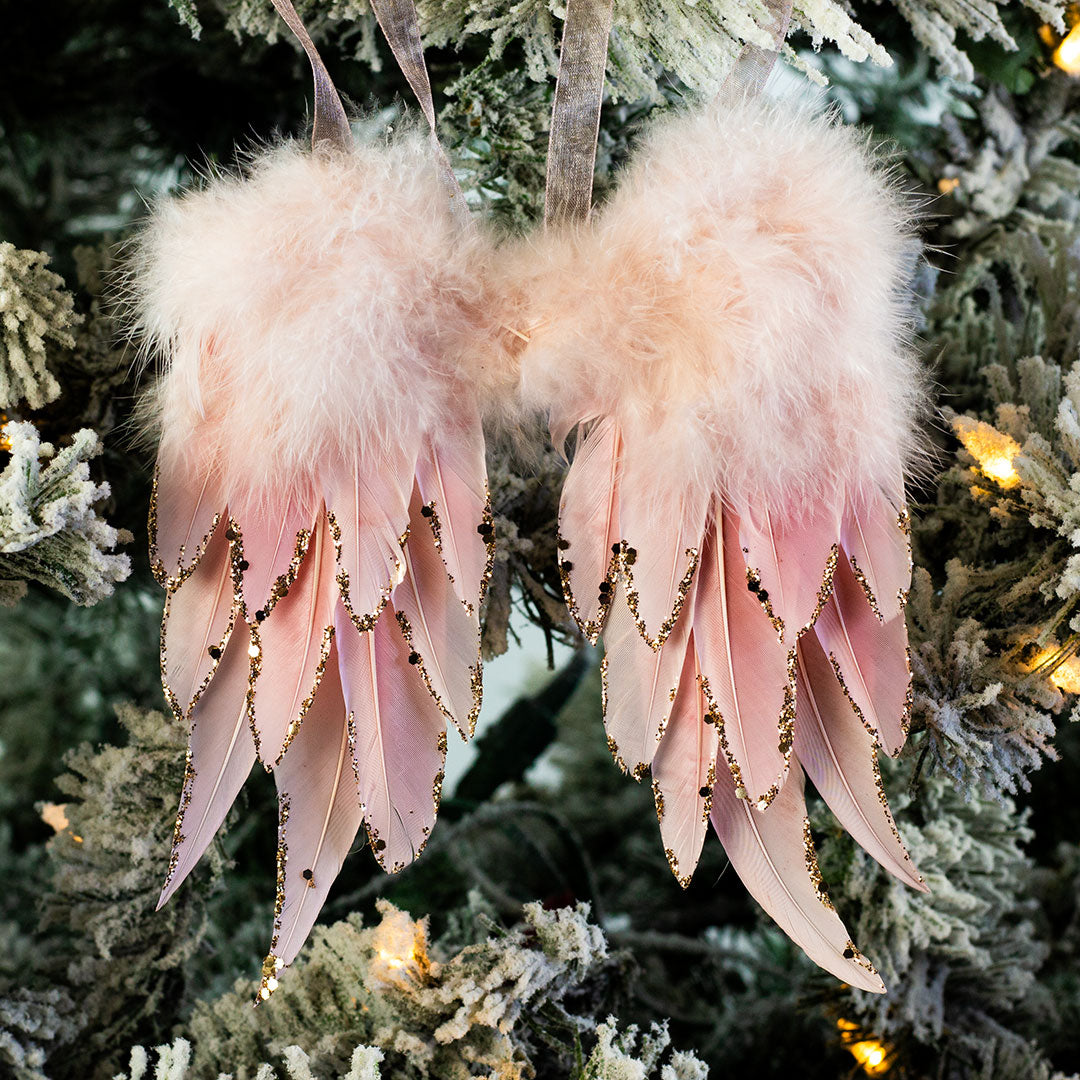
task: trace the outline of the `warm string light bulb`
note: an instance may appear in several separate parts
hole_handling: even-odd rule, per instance
[[[979,469],[984,475],[1006,489],[1018,486],[1021,481],[1013,463],[1023,449],[1016,440],[987,423],[962,416],[955,419],[953,423],[954,431],[967,452],[975,459]]]
[[[414,959],[414,950],[410,950],[406,957],[397,956],[384,950],[379,950],[378,956],[386,965],[390,970],[399,970],[405,967],[407,963]]]
[[[1054,646],[1041,649],[1030,662],[1030,670],[1037,673],[1044,672],[1048,680],[1058,689],[1068,694],[1080,694],[1080,658],[1069,650]]]
[[[857,1039],[859,1029],[857,1024],[841,1018],[836,1025],[841,1032],[844,1046],[853,1055],[865,1074],[871,1076],[883,1075],[890,1070],[889,1058],[890,1048],[875,1038]]]
[[[375,930],[371,970],[376,979],[386,984],[399,986],[408,981],[425,981],[432,965],[427,953],[426,926],[423,921],[415,922],[404,912],[395,912],[390,916],[384,916],[384,922]]]
[[[1068,31],[1053,53],[1053,62],[1061,69],[1071,75],[1080,75],[1080,21]]]

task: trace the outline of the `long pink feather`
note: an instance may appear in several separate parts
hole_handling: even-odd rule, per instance
[[[612,418],[606,417],[596,421],[579,445],[565,479],[560,501],[559,530],[565,548],[558,553],[568,608],[582,633],[595,645],[610,601],[610,593],[601,594],[600,587],[604,582],[611,584],[614,553],[620,542],[619,507],[619,458],[621,442],[618,426]]]
[[[194,867],[216,833],[256,761],[255,747],[247,720],[246,697],[248,681],[248,659],[244,634],[233,634],[228,644],[215,677],[192,711],[187,766],[168,873],[157,907],[163,906]]]
[[[771,797],[788,764],[781,745],[790,709],[790,679],[786,652],[771,621],[748,587],[739,541],[739,521],[717,501],[714,505],[714,520],[708,528],[697,578],[693,618],[693,629],[701,672],[718,711],[722,728],[721,744],[728,764],[736,769],[750,801]]]
[[[658,488],[655,482],[657,464],[654,459],[631,458],[623,452],[619,488],[620,529],[626,548],[624,567],[628,597],[641,633],[655,647],[660,644],[673,627],[677,614],[689,591],[705,527],[709,499],[695,488],[681,489],[678,484]]]
[[[302,499],[293,494],[284,507],[260,507],[242,515],[234,515],[242,559],[247,565],[242,571],[242,594],[247,620],[254,620],[260,610],[266,616],[295,578],[294,560],[298,551],[305,552],[315,524],[319,499],[310,496]]]
[[[833,549],[839,540],[840,523],[836,514],[822,508],[811,515],[779,522],[767,509],[740,517],[740,541],[745,553],[746,566],[759,578],[758,598],[783,624],[783,640],[788,647],[794,645],[798,633],[812,623],[831,588]]]
[[[438,528],[438,542],[441,556],[457,597],[470,609],[476,609],[482,600],[488,564],[489,545],[478,529],[484,525],[488,506],[484,436],[478,412],[472,408],[436,434],[427,435],[416,463],[416,477],[423,502],[433,511],[427,522],[430,528]]]
[[[226,501],[214,476],[208,470],[194,474],[179,462],[168,464],[160,457],[152,490],[150,509],[150,555],[152,571],[161,584],[176,583],[192,572],[202,556],[210,533],[224,517]]]
[[[303,722],[326,666],[332,639],[337,592],[334,580],[334,546],[325,514],[321,513],[294,584],[264,621],[250,623],[253,726],[260,760],[268,767],[280,760]]]
[[[684,665],[693,617],[692,597],[688,597],[681,616],[662,646],[654,651],[643,639],[627,604],[623,584],[619,581],[604,631],[604,658],[602,666],[604,721],[610,747],[621,767],[640,781],[656,755]]]
[[[714,787],[711,820],[737,875],[769,916],[814,962],[856,988],[882,994],[886,988],[867,961],[859,954],[822,887],[808,828],[801,770],[797,765],[768,809],[759,812],[747,800],[738,798],[731,777],[720,775]]]
[[[820,615],[814,630],[825,654],[829,657],[850,700],[867,726],[875,733],[886,752],[895,757],[904,743],[910,706],[910,672],[907,653],[907,629],[904,617],[899,615],[883,624],[878,621],[850,566],[841,559],[836,568],[834,594]]]
[[[408,649],[395,623],[393,608],[387,607],[371,632],[358,633],[340,604],[336,616],[336,638],[343,693],[352,726],[354,763],[357,788],[374,853],[381,866],[392,873],[404,868],[421,852],[434,825],[441,791],[446,745],[445,719],[408,660]]]
[[[678,688],[664,734],[652,765],[654,793],[662,838],[672,872],[681,885],[688,886],[697,864],[706,833],[716,775],[718,738],[715,726],[706,722],[707,706],[700,687],[696,653],[691,632]]]
[[[357,462],[340,463],[324,475],[323,484],[326,508],[339,532],[338,579],[342,599],[354,622],[361,631],[368,629],[381,612],[405,570],[400,544],[408,523],[408,507],[414,484],[415,456],[397,451],[378,462],[366,463],[362,470]]]
[[[355,839],[363,818],[356,790],[345,705],[337,669],[337,654],[332,651],[328,668],[305,722],[284,759],[274,770],[280,805],[279,844],[279,877],[278,881],[280,908],[276,917],[271,954],[284,965],[291,963],[302,946]]]
[[[885,799],[876,760],[878,750],[872,735],[865,729],[843,693],[830,664],[814,635],[806,635],[799,641],[796,727],[794,745],[797,758],[839,822],[864,850],[898,878],[920,891],[927,891],[904,846]]]
[[[471,737],[481,704],[480,621],[475,603],[471,614],[458,602],[434,541],[421,513],[421,495],[416,490],[411,508],[410,534],[404,550],[406,573],[394,596],[397,618],[403,633],[407,633],[417,672],[448,720],[454,724],[465,738]]]
[[[162,621],[161,655],[163,684],[167,698],[177,719],[185,719],[199,696],[206,688],[214,674],[238,616],[235,606],[229,544],[223,527],[215,530],[203,556],[194,571],[179,587],[168,594]]]
[[[863,575],[862,585],[870,603],[881,621],[886,622],[901,614],[910,585],[912,569],[910,546],[906,530],[906,517],[883,493],[877,492],[869,502],[850,507],[844,519],[841,535],[844,555]]]

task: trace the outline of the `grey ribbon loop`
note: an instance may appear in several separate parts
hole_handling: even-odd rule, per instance
[[[586,220],[590,214],[594,171],[609,37],[612,19],[613,0],[568,0],[552,115],[548,154],[545,199],[545,223],[553,225]]]
[[[310,61],[314,83],[314,115],[312,139],[313,150],[325,146],[347,151],[353,146],[352,135],[344,108],[327,70],[303,23],[290,0],[272,0],[275,8],[303,47]]]
[[[371,0],[372,9],[395,58],[413,92],[428,123],[436,156],[437,168],[454,212],[463,220],[468,217],[467,207],[459,184],[436,134],[436,120],[432,92],[424,55],[418,17],[414,0]]]
[[[753,96],[762,91],[785,42],[792,12],[793,0],[764,0],[765,6],[772,17],[771,31],[773,39],[772,49],[765,49],[750,43],[745,44],[717,96]]]

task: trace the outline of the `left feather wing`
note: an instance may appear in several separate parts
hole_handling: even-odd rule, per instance
[[[364,631],[374,625],[404,573],[401,547],[408,524],[408,508],[413,489],[416,456],[399,451],[362,470],[357,462],[339,462],[336,467],[327,471],[323,479],[325,502],[337,550],[338,566],[337,580],[342,601],[358,629]]]
[[[160,454],[152,485],[148,525],[151,566],[156,579],[163,585],[174,585],[182,581],[195,570],[203,554],[211,535],[223,517],[226,501],[217,479],[212,470],[192,471],[182,462],[173,462],[170,456]]]
[[[856,988],[880,994],[886,989],[870,963],[857,951],[826,893],[819,871],[806,816],[802,772],[796,764],[776,798],[765,811],[758,811],[745,799],[737,799],[732,778],[722,774],[714,787],[711,820],[735,871],[756,900],[775,922],[815,963]]]
[[[241,592],[247,620],[252,621],[267,616],[292,585],[311,539],[317,517],[318,500],[310,496],[305,498],[292,494],[283,508],[258,507],[242,514],[233,515],[233,528],[240,554]]]

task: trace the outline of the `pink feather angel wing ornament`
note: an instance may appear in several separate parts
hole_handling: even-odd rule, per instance
[[[162,904],[168,900],[208,846],[256,760],[274,774],[280,796],[278,895],[274,943],[263,974],[264,997],[302,944],[362,823],[380,866],[399,871],[420,853],[435,822],[449,722],[468,738],[480,705],[479,614],[494,544],[475,380],[467,366],[477,338],[489,335],[481,269],[488,254],[481,237],[455,217],[431,140],[411,132],[386,145],[354,146],[342,113],[336,138],[317,140],[314,152],[288,141],[255,154],[240,176],[212,175],[202,188],[158,204],[137,245],[133,277],[140,327],[163,370],[146,403],[146,424],[160,445],[150,515],[151,564],[166,593],[161,656],[163,683],[176,718],[190,727],[188,762]]]
[[[513,272],[529,342],[519,355],[522,401],[547,416],[554,442],[578,432],[561,499],[559,556],[566,601],[583,634],[604,644],[605,726],[615,760],[639,780],[651,769],[663,842],[675,877],[689,883],[710,818],[737,871],[767,912],[820,965],[867,991],[884,989],[869,963],[850,941],[819,882],[802,792],[804,770],[843,825],[883,865],[916,889],[922,887],[884,802],[876,754],[898,754],[906,733],[911,691],[904,607],[911,569],[902,473],[919,451],[914,429],[923,401],[922,381],[910,348],[905,284],[918,252],[901,199],[860,135],[804,108],[741,96],[658,124],[646,138],[610,200],[588,225],[553,230],[522,251]]]

